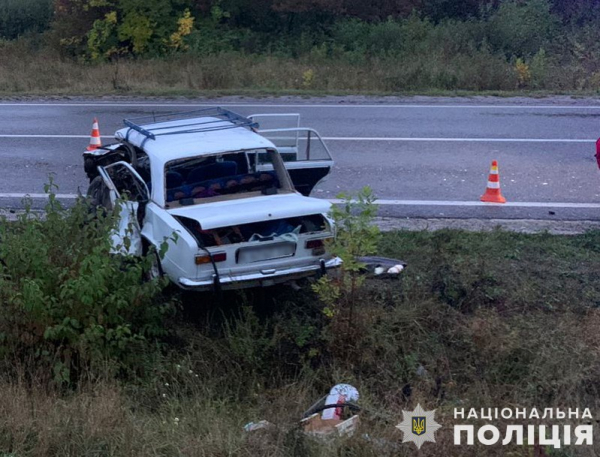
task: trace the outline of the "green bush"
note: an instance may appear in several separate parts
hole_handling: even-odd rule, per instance
[[[559,19],[551,13],[549,0],[531,0],[524,2],[511,0],[503,2],[496,13],[490,18],[488,26],[488,39],[491,45],[496,49],[503,52],[508,56],[516,55],[521,57],[534,55],[541,48],[547,48],[559,31]]]
[[[377,213],[377,205],[375,205],[375,197],[369,187],[364,187],[357,195],[355,200],[349,195],[341,194],[337,197],[343,200],[343,204],[332,208],[330,216],[335,222],[336,236],[327,246],[328,252],[335,256],[340,258],[343,262],[338,275],[323,277],[312,287],[321,300],[325,304],[324,313],[331,318],[347,322],[349,328],[353,326],[353,311],[356,305],[359,292],[365,280],[364,276],[361,272],[365,265],[356,259],[361,256],[373,255],[377,249],[377,244],[380,238],[379,228],[373,224],[373,219]]]
[[[6,367],[16,364],[35,371],[38,375],[52,377],[59,383],[76,381],[82,374],[94,372],[108,363],[121,372],[136,371],[140,373],[149,361],[153,345],[165,332],[164,319],[169,310],[169,305],[159,302],[160,293],[165,284],[161,281],[142,282],[143,274],[149,266],[147,261],[138,261],[111,255],[110,233],[115,226],[112,215],[90,214],[87,204],[80,202],[70,209],[64,209],[51,192],[45,212],[41,216],[27,210],[15,221],[10,222],[0,221],[0,360]]]
[[[14,39],[28,32],[38,33],[47,29],[52,15],[53,0],[2,0],[0,3],[0,38],[9,39]]]

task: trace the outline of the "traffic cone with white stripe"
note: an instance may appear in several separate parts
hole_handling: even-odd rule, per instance
[[[92,151],[97,149],[101,147],[102,146],[101,142],[101,138],[97,118],[94,118],[90,141],[90,143],[88,147],[87,148],[88,151]]]
[[[499,175],[498,168],[498,164],[496,160],[494,160],[491,166],[486,190],[484,194],[482,195],[480,200],[483,202],[498,203],[506,203],[506,199],[502,196],[500,188]]]

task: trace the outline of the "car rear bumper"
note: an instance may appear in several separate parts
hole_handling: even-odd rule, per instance
[[[306,266],[289,268],[280,270],[265,271],[237,276],[220,276],[217,281],[216,274],[209,280],[196,280],[185,278],[179,278],[178,283],[181,288],[200,291],[205,290],[211,290],[219,286],[222,290],[231,289],[237,289],[255,287],[269,286],[321,273],[324,274],[328,270],[341,266],[342,260],[337,257],[327,260],[321,259],[318,265],[315,264]]]

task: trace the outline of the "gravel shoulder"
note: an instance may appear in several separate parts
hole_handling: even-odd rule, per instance
[[[439,218],[435,219],[399,218],[377,218],[376,223],[382,231],[406,230],[415,231],[427,230],[432,231],[447,229],[451,229],[478,232],[485,232],[495,230],[501,230],[522,233],[541,233],[546,232],[557,235],[575,235],[584,233],[591,230],[600,230],[600,221],[561,221],[521,219],[453,219]]]

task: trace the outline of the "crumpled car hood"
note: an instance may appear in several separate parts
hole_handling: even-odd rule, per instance
[[[283,194],[268,196],[262,196],[201,204],[167,210],[172,216],[181,216],[196,220],[200,223],[203,230],[264,221],[315,214],[326,214],[330,209],[331,205],[328,201],[304,196],[295,194]]]

